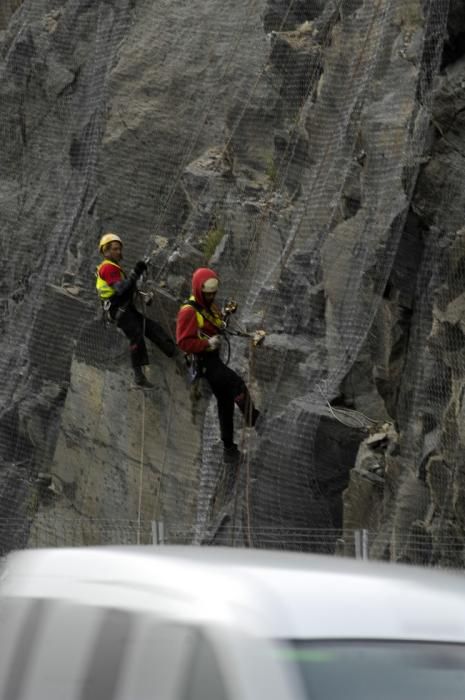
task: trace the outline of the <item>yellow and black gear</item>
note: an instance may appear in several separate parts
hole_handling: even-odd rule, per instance
[[[209,340],[209,336],[202,331],[206,319],[221,332],[225,329],[226,325],[219,310],[208,310],[200,305],[192,294],[184,303],[181,307],[189,306],[194,309],[198,327],[198,338]],[[207,352],[212,351],[210,347],[206,348]]]
[[[205,335],[201,330],[204,325],[204,321],[207,320],[221,331],[226,327],[226,325],[220,312],[219,311],[208,310],[200,305],[195,298],[195,296],[190,296],[188,300],[183,304],[181,308],[185,306],[190,306],[195,309],[197,323],[198,325],[200,338],[208,338],[209,336]]]
[[[113,265],[120,271],[122,279],[126,279],[126,275],[123,270],[118,264],[113,262],[109,260],[105,260],[96,268],[96,287],[98,295],[101,301],[104,301],[112,297],[117,291],[110,285],[99,275],[100,269],[103,265]]]

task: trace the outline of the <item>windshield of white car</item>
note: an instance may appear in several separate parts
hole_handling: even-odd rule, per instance
[[[305,687],[307,700],[374,700],[431,700],[458,700],[465,697],[465,645],[442,643],[375,641],[328,641],[320,642],[299,640],[280,646],[279,656],[288,663],[296,667]]]

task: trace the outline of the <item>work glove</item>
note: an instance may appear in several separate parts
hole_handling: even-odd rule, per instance
[[[145,261],[141,260],[140,260],[138,261],[137,261],[134,267],[133,271],[136,278],[137,279],[141,277],[147,269],[147,265]]]
[[[209,338],[208,339],[208,343],[211,350],[218,350],[221,344],[221,336],[219,335],[215,335]]]

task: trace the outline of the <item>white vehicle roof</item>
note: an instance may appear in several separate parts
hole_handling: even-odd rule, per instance
[[[7,596],[64,599],[95,605],[150,611],[161,616],[186,621],[233,625],[262,636],[279,639],[379,639],[456,642],[465,643],[465,577],[458,573],[446,573],[392,564],[360,562],[331,556],[212,547],[156,546],[134,547],[98,547],[23,551],[8,556],[0,581],[0,593]]]

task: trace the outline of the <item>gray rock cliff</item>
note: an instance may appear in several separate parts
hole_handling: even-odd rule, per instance
[[[233,3],[146,1],[25,0],[0,17],[0,118],[3,159],[0,165],[0,216],[4,256],[0,410],[0,544],[4,549],[28,545],[150,541],[153,521],[162,521],[170,540],[334,551],[344,537],[350,554],[350,530],[368,528],[372,557],[460,564],[463,538],[461,420],[464,273],[462,267],[463,213],[461,183],[465,137],[461,134],[464,67],[461,50],[465,19],[460,1],[404,0]],[[126,341],[114,328],[103,330],[93,287],[99,234],[114,229],[124,238],[126,267],[146,253],[152,256],[149,284],[156,296],[148,312],[172,333],[178,303],[187,295],[192,269],[209,262],[221,275],[223,296],[239,300],[238,322],[243,330],[266,329],[265,344],[257,347],[233,337],[230,364],[246,378],[264,416],[258,433],[236,421],[237,440],[245,456],[234,479],[223,471],[214,402],[204,386],[195,400],[176,364],[153,349],[150,376],[156,388],[147,396],[130,388]]]

